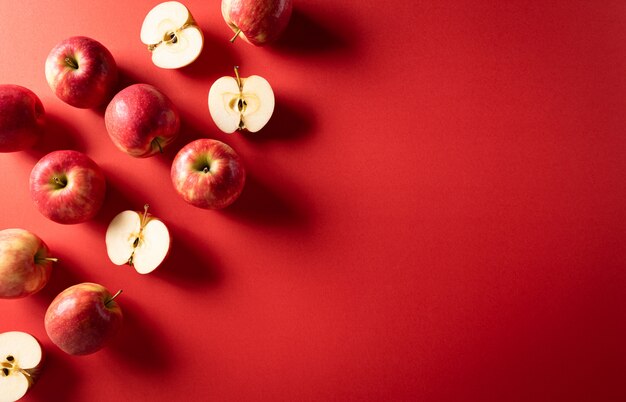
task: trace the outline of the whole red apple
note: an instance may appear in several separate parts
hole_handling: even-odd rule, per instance
[[[261,46],[276,40],[282,33],[288,24],[293,8],[293,0],[222,0],[221,7],[222,15],[225,21],[231,28],[235,32],[235,36],[231,40],[232,43],[239,35],[246,41],[256,46]]]
[[[42,102],[35,93],[24,87],[17,85],[6,84],[0,86],[0,152],[11,152],[23,150],[29,148],[35,144],[42,134],[45,123],[45,111]]]
[[[98,165],[86,155],[80,152],[71,150],[63,150],[50,153],[40,159],[31,171],[30,180],[30,190],[31,196],[38,210],[45,216],[55,222],[65,224],[74,224],[84,222],[94,217],[100,209],[103,203],[106,189],[106,182],[104,174]]]
[[[107,342],[111,340],[121,327],[123,319],[122,309],[114,299],[122,292],[118,291],[114,296],[102,285],[91,283],[82,283],[70,287],[61,292],[52,302],[46,311],[44,323],[46,332],[53,343],[66,353],[73,355],[85,355],[93,353],[105,346]]]
[[[47,283],[50,277],[53,263],[56,259],[49,256],[49,250],[47,246],[38,236],[24,229],[14,228],[0,231],[0,298],[8,299],[25,297],[40,291]]]
[[[180,119],[178,111],[168,97],[152,86],[147,84],[134,84],[122,90],[116,94],[107,107],[105,113],[105,122],[106,128],[113,142],[120,150],[134,157],[148,157],[163,151],[166,147],[174,141],[178,134],[180,126]]]
[[[243,189],[245,181],[245,171],[240,158],[236,152],[228,145],[219,141],[211,139],[199,139],[188,144],[179,151],[173,162],[171,170],[171,178],[175,189],[185,201],[197,207],[208,209],[221,209],[233,203],[239,196]]]
[[[50,52],[45,62],[45,76],[50,87],[58,98],[72,106],[79,108],[95,108],[105,103],[113,93],[118,77],[117,65],[110,51],[99,42],[91,38],[80,36],[74,36],[66,39],[57,44]]]

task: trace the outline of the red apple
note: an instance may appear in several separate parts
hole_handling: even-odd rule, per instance
[[[123,315],[120,307],[114,299],[120,294],[121,290],[114,295],[101,285],[93,283],[82,283],[70,287],[61,292],[52,302],[46,311],[44,324],[47,333],[52,342],[65,352],[72,355],[86,355],[96,352],[106,345],[120,329],[123,319]]]
[[[109,50],[96,40],[81,36],[75,36],[62,41],[53,48],[46,59],[45,68],[45,76],[50,87],[58,98],[72,106],[80,108],[95,108],[105,103],[110,97],[114,91],[118,75],[116,62]]]
[[[39,160],[32,170],[30,177],[30,190],[31,196],[38,210],[45,216],[55,222],[65,224],[74,224],[84,222],[94,217],[100,209],[103,203],[106,189],[106,181],[103,172],[95,162],[83,153],[71,150],[63,150],[50,153]]]
[[[42,135],[45,122],[45,111],[42,103],[38,96],[30,90],[22,86],[6,84],[7,85],[0,85],[0,152],[13,152],[23,150],[32,147]]]
[[[25,297],[40,291],[47,283],[51,275],[52,265],[57,259],[49,256],[49,250],[47,246],[38,236],[24,229],[14,228],[0,231],[0,298],[8,299]]]
[[[117,93],[108,105],[105,114],[105,122],[107,130],[114,144],[121,150],[134,157],[148,157],[162,151],[176,139],[180,126],[179,112],[168,98],[156,88],[147,84],[134,84]]]
[[[225,21],[231,28],[235,32],[235,36],[231,40],[232,43],[239,36],[247,42],[257,46],[261,46],[276,40],[284,30],[288,24],[293,8],[293,0],[222,0],[221,7],[222,15]]]
[[[197,207],[208,209],[221,209],[233,203],[239,196],[243,189],[245,181],[245,171],[240,158],[234,150],[226,144],[212,139],[199,139],[188,144],[179,151],[173,162],[171,170],[171,178],[175,189],[185,201]]]

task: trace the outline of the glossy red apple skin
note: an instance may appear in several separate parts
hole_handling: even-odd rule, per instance
[[[39,139],[43,133],[45,125],[45,111],[42,102],[36,94],[27,88],[18,85],[6,84],[0,86],[0,152],[12,152],[24,150],[33,146]]]
[[[51,341],[66,353],[73,355],[86,355],[96,352],[105,346],[112,339],[122,326],[123,318],[122,310],[115,299],[106,304],[112,297],[111,293],[101,285],[87,282],[71,286],[60,293],[52,302],[46,312],[44,322],[46,331]]]
[[[185,201],[197,207],[207,209],[219,209],[224,208],[233,203],[238,198],[242,191],[245,183],[245,169],[238,154],[228,145],[219,141],[211,139],[199,139],[188,144],[179,151],[173,162],[171,170],[171,178],[175,189]]]
[[[84,36],[75,36],[66,39],[57,44],[50,52],[45,63],[45,76],[50,87],[57,97],[69,105],[79,108],[96,108],[107,102],[113,94],[118,78],[118,71],[116,63],[110,51],[98,41]],[[67,63],[66,59],[74,60],[76,68]]]
[[[51,274],[53,261],[49,259],[49,250],[46,244],[36,235],[24,229],[16,228],[0,230],[0,298],[11,299],[25,297],[37,293],[47,284]]]
[[[180,116],[177,109],[167,96],[151,85],[145,84],[134,84],[122,90],[116,94],[107,107],[105,114],[105,124],[112,141],[120,150],[134,157],[150,157],[160,152],[175,140],[179,132],[180,126]]]
[[[261,46],[273,42],[280,36],[287,26],[291,16],[293,7],[293,0],[222,0],[221,7],[222,15],[224,19],[234,32],[241,29],[242,33],[241,37],[246,41],[256,46]]]
[[[98,165],[86,155],[80,152],[71,150],[53,151],[42,158],[31,171],[30,180],[30,193],[37,209],[45,216],[55,222],[63,224],[76,224],[90,220],[97,214],[103,203],[106,190],[106,180],[104,174]],[[60,179],[65,185],[57,183],[54,178]]]

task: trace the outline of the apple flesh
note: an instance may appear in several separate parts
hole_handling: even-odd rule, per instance
[[[228,145],[219,141],[210,139],[199,139],[188,144],[179,151],[173,162],[171,170],[171,178],[175,189],[185,201],[197,207],[207,209],[219,209],[224,208],[233,203],[239,196],[243,189],[245,181],[245,171],[239,155]]]
[[[114,299],[120,294],[121,290],[114,295],[101,285],[93,283],[82,283],[70,287],[61,292],[52,302],[45,313],[45,329],[51,341],[63,351],[72,355],[85,355],[95,353],[106,345],[120,329],[123,319],[122,310]]]
[[[146,203],[143,213],[129,210],[119,213],[111,222],[107,229],[105,238],[107,253],[111,261],[117,265],[132,265],[138,273],[143,274],[150,273],[160,266],[169,253],[171,240],[170,234],[164,223],[159,219],[148,213],[148,206]]]
[[[112,94],[118,79],[118,72],[116,63],[110,51],[98,41],[84,36],[75,36],[66,39],[57,44],[50,52],[45,62],[45,76],[50,87],[59,99],[72,106],[79,108],[95,108],[105,103]]]
[[[49,256],[49,250],[47,246],[38,236],[24,229],[14,228],[0,231],[0,298],[9,299],[26,297],[40,291],[47,283],[51,275],[52,265],[57,259]]]
[[[180,128],[180,118],[178,110],[166,96],[153,86],[146,84],[134,84],[117,93],[106,108],[105,115],[105,123],[108,134],[117,148],[134,157],[149,157],[161,152],[176,139]]]
[[[0,152],[11,152],[20,151],[32,147],[42,135],[45,124],[45,111],[42,102],[36,94],[27,88],[17,85],[6,84],[0,86]]]
[[[168,1],[155,6],[146,16],[142,25],[140,36],[142,42],[147,45],[152,55],[152,61],[158,67],[166,69],[174,69],[183,67],[193,62],[201,54],[204,39],[201,31],[187,7],[176,1]]]
[[[16,401],[22,398],[33,385],[39,374],[43,359],[43,350],[37,339],[28,333],[17,331],[12,331],[0,334],[0,402]]]
[[[245,41],[256,46],[262,46],[274,41],[280,36],[287,26],[291,16],[293,7],[293,0],[222,0],[221,7],[222,16],[230,28],[235,32],[235,36],[231,40],[233,43],[239,36]]]
[[[30,177],[30,193],[37,209],[45,216],[53,221],[63,224],[75,224],[84,222],[93,218],[98,212],[103,204],[106,188],[106,182],[104,174],[98,165],[86,155],[80,152],[71,150],[62,150],[50,153],[39,160],[32,170]]]
[[[211,86],[208,97],[208,107],[212,118],[220,130],[226,133],[232,133],[238,130],[246,130],[250,132],[257,132],[265,126],[271,117],[275,106],[275,100],[273,91],[268,81],[261,77],[256,75],[245,78],[240,78],[237,65],[235,69],[235,77],[221,77]]]

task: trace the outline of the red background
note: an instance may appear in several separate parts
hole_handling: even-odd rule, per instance
[[[228,41],[232,34],[221,18],[219,1],[185,1],[206,35],[204,51],[195,64],[174,72],[156,68],[138,37],[143,17],[157,1],[9,1],[1,0],[0,82],[24,85],[40,95],[48,115],[46,138],[34,150],[0,155],[2,178],[0,228],[23,227],[41,236],[60,260],[46,289],[26,299],[0,301],[0,331],[23,330],[38,336],[49,355],[44,373],[25,401],[274,401],[321,400],[518,401],[626,401],[626,202],[626,3],[622,1],[420,1],[296,0],[294,15],[282,41],[265,49]],[[163,156],[136,160],[115,149],[106,132],[101,111],[74,109],[55,98],[45,81],[43,65],[48,52],[57,42],[75,34],[99,39],[113,53],[123,74],[120,87],[142,81],[161,88],[181,109],[183,123],[182,136]],[[28,178],[35,161],[52,150],[69,148],[88,153],[107,173],[108,193],[104,208],[92,222],[67,227],[47,220],[36,211],[28,191]],[[108,348],[88,357],[67,357],[48,340],[43,327],[44,310],[59,291],[85,280],[125,290],[119,301],[125,313],[125,328]],[[248,181],[240,199],[225,211],[205,211],[186,204],[174,192],[169,176],[170,162],[183,144],[200,137],[218,138],[236,148],[248,170]],[[147,201],[175,236],[171,256],[161,271],[142,277],[128,267],[114,267],[105,255],[104,232],[113,216],[124,209],[140,209]],[[209,86],[220,76],[229,75],[237,64],[243,76],[262,75],[273,85],[278,104],[270,123],[260,133],[226,135],[217,130],[206,107]]]

